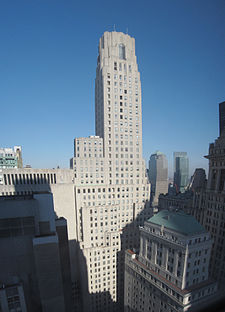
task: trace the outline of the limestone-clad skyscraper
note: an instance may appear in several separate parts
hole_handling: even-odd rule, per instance
[[[141,85],[135,52],[135,39],[126,34],[119,32],[105,32],[99,41],[99,52],[97,63],[95,86],[95,117],[96,135],[85,138],[75,138],[74,157],[71,161],[71,166],[74,170],[75,179],[77,234],[76,239],[78,243],[80,252],[79,264],[80,278],[84,311],[121,311],[123,306],[124,250],[136,246],[139,242],[139,235],[138,226],[151,216],[151,211],[149,207],[150,187],[146,174],[144,161],[142,157],[142,118],[141,95]]]
[[[106,32],[100,40],[96,74],[95,89],[96,134],[104,139],[104,155],[108,157],[109,175],[109,183],[114,184],[135,184],[139,185],[143,183],[145,178],[145,171],[142,156],[142,121],[141,90],[140,75],[137,64],[135,52],[135,39],[122,33],[112,32]]]

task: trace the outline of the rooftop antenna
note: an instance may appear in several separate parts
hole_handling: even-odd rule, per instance
[[[116,28],[114,23],[114,31],[116,31]]]

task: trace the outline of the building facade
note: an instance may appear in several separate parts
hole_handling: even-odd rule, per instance
[[[23,167],[22,156],[22,151],[21,146],[14,146],[14,148],[0,148],[0,168],[21,168]]]
[[[124,255],[125,249],[139,244],[139,235],[138,226],[153,214],[149,207],[150,187],[146,174],[144,161],[142,157],[142,116],[140,75],[137,64],[135,52],[135,40],[128,35],[118,32],[105,32],[100,40],[95,83],[95,121],[96,135],[86,138],[76,138],[74,146],[74,156],[71,162],[75,177],[75,187],[77,230],[77,239],[80,250],[80,262],[83,299],[83,311],[123,311]]]
[[[185,213],[190,214],[191,214],[192,209],[193,205],[193,198],[194,196],[192,191],[189,190],[183,193],[171,194],[161,194],[159,195],[158,210],[160,211],[165,209],[169,209],[172,207],[178,209],[182,209]]]
[[[9,312],[14,311],[23,312],[27,312],[27,309],[25,300],[24,296],[23,285],[20,283],[15,283],[11,285],[1,285],[0,288],[0,307],[1,311]]]
[[[188,189],[193,191],[200,189],[204,189],[206,186],[206,182],[207,182],[205,170],[202,168],[196,168],[194,173],[190,180],[190,182],[188,186]]]
[[[140,250],[138,255],[130,250],[126,251],[125,272],[125,311],[140,311],[144,312],[151,311],[192,311],[205,306],[212,300],[217,291],[217,284],[208,278],[208,268],[212,243],[210,235],[196,220],[193,216],[188,215],[181,211],[171,210],[164,210],[149,219],[141,229]]]
[[[139,226],[153,214],[149,204],[150,194],[150,186],[146,174],[145,165],[142,155],[142,118],[140,73],[138,71],[135,52],[135,40],[128,35],[116,32],[106,32],[100,40],[95,83],[95,115],[96,135],[85,138],[76,138],[74,142],[74,156],[70,162],[71,169],[1,169],[0,174],[0,195],[19,194],[31,194],[36,191],[51,191],[53,195],[54,207],[57,216],[64,216],[68,221],[68,229],[71,269],[74,295],[79,309],[85,311],[123,311],[124,285],[124,254],[126,249],[139,245]]]
[[[22,169],[0,169],[0,196],[19,195],[32,195],[33,193],[44,192],[51,192],[53,196],[54,209],[57,216],[66,218],[67,222],[70,254],[71,272],[73,286],[74,302],[75,306],[79,306],[78,300],[74,299],[80,297],[78,285],[78,265],[76,241],[77,235],[76,227],[75,198],[74,171],[69,169],[40,169],[24,168]]]
[[[72,296],[68,238],[67,233],[67,225],[65,219],[56,219],[53,206],[52,194],[46,192],[29,195],[9,195],[0,197],[0,248],[1,252],[0,263],[0,305],[1,311],[14,311],[31,312],[40,311],[71,311],[72,305]]]
[[[158,199],[160,194],[167,194],[168,192],[168,163],[167,159],[165,155],[158,151],[157,152],[153,154],[150,156],[149,165],[149,179],[151,186],[151,203],[154,207],[158,205]]]
[[[179,192],[183,193],[185,190],[189,182],[189,160],[186,152],[174,152],[174,184],[177,193]]]
[[[159,210],[168,209],[171,207],[176,207],[174,208],[182,209],[185,213],[190,214],[194,214],[192,213],[193,209],[193,205],[194,195],[196,192],[200,193],[204,191],[206,186],[206,181],[207,183],[205,171],[203,168],[197,168],[194,173],[190,180],[190,182],[188,186],[187,185],[187,189],[184,193],[168,192],[168,194],[161,194],[159,197],[159,201],[158,208]]]
[[[205,156],[209,161],[209,166],[208,179],[206,189],[202,190],[197,190],[194,194],[193,209],[192,213],[211,234],[214,240],[210,265],[210,274],[219,282],[219,288],[223,289],[225,281],[225,272],[224,268],[225,266],[225,134],[223,124],[222,106],[225,106],[225,102],[220,104],[220,136],[215,141],[209,145],[209,152],[207,156]]]

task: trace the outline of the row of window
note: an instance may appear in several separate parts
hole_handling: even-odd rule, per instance
[[[118,77],[118,74],[114,74],[114,80],[117,80],[119,77],[120,82],[122,80],[127,81],[127,75],[121,75],[121,73]],[[132,78],[130,74],[128,77],[129,82],[132,82]],[[107,79],[111,79],[111,76],[109,72],[107,75]],[[135,77],[135,83],[138,83],[138,79],[139,78]]]
[[[81,143],[85,144],[83,145],[89,144],[89,145],[93,144],[93,141],[80,141],[77,139],[75,139],[75,144],[79,145]],[[94,141],[94,145],[99,145],[97,144],[102,145],[102,141],[98,140],[100,141]]]
[[[51,174],[47,173],[41,174],[43,173],[34,173],[32,174],[4,174],[4,184],[7,185],[26,184],[56,184],[56,174]]]
[[[86,148],[85,146],[81,149],[86,152],[86,151],[90,152],[94,151],[92,152],[102,152],[102,148],[96,149],[98,148],[93,149],[89,148]],[[78,145],[76,149],[78,152],[80,149],[80,148]]]
[[[95,206],[103,206],[118,205],[120,204],[120,200],[115,201],[115,200],[110,201],[106,202],[105,200],[101,201],[97,201],[99,202],[93,201],[95,202],[90,202],[84,201],[83,204],[85,206],[90,206],[88,207]],[[137,203],[139,202],[139,195],[136,194],[136,204]],[[142,199],[142,202],[145,203],[145,199]],[[123,205],[125,202],[125,200],[122,200]],[[132,204],[133,202],[134,204],[135,200],[132,200]],[[129,201],[127,198],[127,203],[129,203]],[[132,193],[131,196],[132,197],[133,197]]]
[[[136,101],[135,106],[135,111],[133,110],[132,112],[132,108],[134,109],[133,105],[132,104],[132,97],[129,97],[130,101],[129,102],[129,114],[131,115],[135,112],[137,116],[139,107],[138,102],[139,101]],[[127,99],[126,95],[124,98],[124,102],[122,102],[122,95],[119,104],[120,102],[120,109],[124,109],[124,111],[127,115],[128,114],[128,110],[127,108],[128,106]],[[112,112],[113,110],[111,106],[111,102],[112,101],[108,100],[108,112]],[[118,103],[116,100],[114,103],[114,112],[118,112]]]
[[[85,157],[94,158],[98,158],[96,157],[102,158],[103,156],[102,152],[101,154],[89,154],[85,153],[83,154],[77,153],[76,152],[75,157],[83,157],[87,158]]]
[[[92,165],[96,165],[98,167],[99,165],[102,166],[104,165],[104,161],[92,160],[83,160],[81,159],[77,161],[78,160],[74,159],[74,165],[79,164],[80,166],[85,165],[87,166],[88,164],[89,162],[91,166]],[[88,171],[88,168],[87,167],[85,168],[84,166],[84,170]]]
[[[132,186],[131,188],[127,187],[121,187],[123,188],[117,187],[119,188],[111,187],[113,188],[108,188],[108,192],[129,192],[129,191],[133,192],[134,190],[134,189]],[[107,190],[107,188],[97,188],[99,189],[92,188],[94,189],[87,188],[89,189],[83,188],[82,191],[82,193],[92,193],[90,192],[94,193],[96,192],[101,193],[101,192],[105,193]],[[136,187],[136,191],[138,191],[142,189],[143,191],[147,190],[147,187],[143,186],[142,188],[140,187]],[[78,194],[81,193],[81,189],[78,189]]]

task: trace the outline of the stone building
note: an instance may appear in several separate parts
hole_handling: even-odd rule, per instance
[[[209,233],[198,223],[194,217],[186,214],[182,211],[170,210],[163,210],[148,220],[141,229],[140,248],[139,254],[136,254],[130,250],[126,251],[125,270],[125,311],[143,311],[141,312],[154,311],[192,311],[202,308],[214,300],[217,289],[217,283],[208,278],[208,270],[212,241]]]
[[[75,306],[80,306],[79,300],[80,296],[78,282],[78,261],[76,237],[76,225],[74,179],[74,171],[69,169],[40,169],[24,168],[22,169],[0,169],[0,196],[17,195],[32,195],[33,193],[46,192],[52,193],[55,213],[59,217],[64,217],[67,221],[69,245],[69,253],[70,259],[73,297],[73,302]]]
[[[207,186],[205,190],[197,190],[194,195],[193,208],[192,213],[211,234],[214,242],[213,244],[210,268],[210,273],[218,282],[222,290],[225,282],[225,204],[225,139],[224,116],[222,113],[225,109],[225,102],[220,104],[220,136],[215,141],[209,145],[209,152],[207,156],[205,156],[209,161],[209,169]]]
[[[206,177],[205,170],[202,168],[197,168],[192,176],[189,184],[186,191],[183,193],[174,193],[170,192],[167,194],[160,194],[159,199],[158,210],[168,209],[171,207],[175,207],[179,209],[182,209],[185,213],[190,214],[192,214],[194,193],[197,192],[201,192],[205,190],[207,179],[206,181]]]
[[[95,83],[95,115],[96,135],[85,138],[76,138],[74,142],[74,156],[70,161],[71,170],[51,169],[18,169],[7,171],[3,169],[0,173],[0,194],[27,194],[39,190],[47,190],[52,192],[56,215],[65,217],[68,221],[68,231],[70,251],[71,269],[73,284],[73,292],[78,300],[82,294],[82,302],[78,302],[78,306],[85,311],[123,311],[124,269],[124,253],[126,248],[138,246],[139,242],[139,226],[153,214],[149,206],[150,192],[150,186],[146,174],[145,165],[142,155],[142,115],[140,74],[138,70],[135,52],[135,39],[126,34],[115,32],[105,32],[100,40]]]
[[[71,160],[71,167],[74,171],[75,181],[76,214],[77,226],[77,239],[80,250],[80,277],[83,296],[83,311],[123,311],[124,253],[125,249],[134,246],[138,246],[139,240],[138,226],[152,215],[152,211],[149,207],[150,189],[142,156],[142,122],[141,83],[135,53],[135,39],[120,32],[105,32],[100,40],[95,83],[95,121],[96,135],[85,138],[76,138],[74,144],[74,156]]]
[[[172,207],[183,210],[185,213],[190,214],[191,214],[192,209],[193,205],[193,192],[189,190],[183,193],[173,194],[160,194],[159,197],[158,209],[159,211],[161,210],[168,209],[171,207]]]
[[[0,197],[0,248],[1,252],[0,263],[0,310],[5,312],[10,311],[34,312],[63,311],[71,311],[72,305],[71,279],[69,255],[69,248],[67,232],[67,224],[65,219],[57,219],[54,212],[52,194],[48,193],[39,193],[30,195],[8,195]]]

